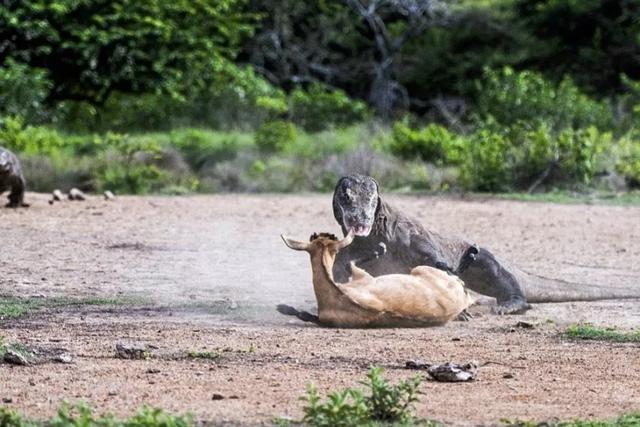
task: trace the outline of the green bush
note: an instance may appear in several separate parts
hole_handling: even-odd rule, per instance
[[[594,127],[575,130],[568,128],[554,134],[545,124],[541,124],[530,130],[522,126],[514,126],[506,130],[506,135],[510,139],[513,164],[513,184],[520,187],[527,186],[547,173],[550,181],[562,184],[590,184],[595,175],[598,171],[599,161],[603,154],[610,151],[612,138],[610,133],[603,133]]]
[[[43,106],[44,101],[52,87],[52,84],[47,77],[47,71],[42,69],[32,68],[27,65],[17,62],[8,57],[0,68],[0,125],[4,116],[19,116],[23,117],[30,123],[35,123],[47,118]]]
[[[194,171],[198,171],[204,166],[213,162],[225,161],[234,158],[239,151],[252,147],[253,143],[249,134],[213,132],[201,129],[196,129],[188,128],[172,131],[169,135],[169,143],[180,151],[189,165]]]
[[[594,100],[582,92],[569,77],[565,77],[557,84],[545,79],[541,74],[531,71],[515,71],[508,66],[500,70],[485,69],[483,79],[478,83],[477,116],[483,121],[490,117],[503,126],[509,126],[520,121],[533,125],[540,124],[548,124],[552,130],[557,131],[567,128],[580,128],[594,126],[600,129],[611,129],[613,119],[610,107],[606,102]]]
[[[297,87],[290,95],[290,109],[289,114],[292,121],[307,131],[315,132],[334,127],[341,127],[350,125],[363,120],[369,115],[368,109],[365,103],[361,101],[353,100],[342,90],[331,90],[319,83],[314,83],[305,90]]]
[[[535,183],[566,186],[590,184],[599,169],[599,164],[602,156],[610,151],[612,138],[610,133],[603,133],[592,127],[575,130],[568,128],[556,134],[543,123],[532,129],[519,124],[499,131],[484,128],[470,136],[466,142],[460,173],[462,186],[471,190],[497,192],[502,191],[528,189]]]
[[[324,403],[314,386],[310,386],[306,395],[303,399],[308,403],[304,408],[303,423],[314,427],[349,426],[369,425],[375,422],[394,422],[409,423],[414,420],[412,408],[417,399],[416,394],[421,381],[420,377],[402,381],[397,385],[392,385],[381,376],[383,369],[372,367],[367,375],[368,381],[361,382],[367,389],[366,393],[356,389],[349,388],[339,391],[331,392]]]
[[[153,162],[159,158],[162,149],[155,140],[144,138],[131,138],[124,134],[108,133],[102,137],[98,137],[97,144],[104,147],[103,160],[103,167],[97,172],[96,181],[97,190],[110,190],[116,192],[135,194],[142,194],[147,193],[162,186],[162,180],[165,175]]]
[[[406,159],[412,159],[419,158],[425,161],[441,165],[446,164],[456,164],[460,162],[463,148],[463,142],[461,137],[452,133],[444,127],[438,124],[432,123],[419,130],[415,130],[408,126],[405,120],[394,123],[392,130],[392,138],[389,148],[392,153]]]
[[[22,117],[6,117],[3,124],[0,127],[0,144],[6,148],[15,152],[30,155],[42,154],[43,155],[51,155],[58,152],[63,147],[64,143],[62,136],[57,131],[41,126],[26,126]]]
[[[511,184],[511,171],[509,159],[511,144],[503,135],[486,130],[480,130],[467,139],[460,169],[460,180],[465,188],[474,190],[494,192],[508,190]]]
[[[640,188],[640,141],[632,136],[628,135],[620,139],[616,147],[617,153],[617,158],[615,166],[616,171],[622,175],[630,186],[637,188]]]
[[[282,120],[274,120],[270,121],[264,122],[256,132],[255,135],[255,144],[261,151],[268,152],[278,152],[284,150],[295,142],[297,134],[296,128],[294,124],[288,121]]]

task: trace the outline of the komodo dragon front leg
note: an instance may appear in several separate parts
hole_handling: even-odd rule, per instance
[[[359,264],[366,263],[370,261],[378,259],[387,253],[387,248],[386,243],[380,242],[377,249],[368,255],[358,258],[352,259],[347,265],[347,270],[349,275],[352,276],[352,267]]]
[[[409,250],[412,256],[416,257],[418,261],[416,265],[427,265],[447,272],[450,274],[455,274],[453,267],[447,261],[443,255],[432,241],[419,234],[415,234],[410,236]]]

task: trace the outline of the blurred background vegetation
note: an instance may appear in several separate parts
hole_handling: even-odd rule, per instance
[[[556,189],[621,191],[640,186],[640,0],[320,0],[312,2],[285,0],[6,0],[0,2],[0,144],[20,155],[30,190],[43,191],[74,186],[90,191],[108,189],[121,193],[182,193],[233,191],[330,191],[339,176],[355,171],[376,176],[385,189],[541,192]]]

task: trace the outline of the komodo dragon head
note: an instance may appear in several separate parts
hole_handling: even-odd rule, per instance
[[[336,186],[333,197],[333,209],[335,218],[342,227],[345,234],[352,231],[355,236],[367,236],[370,234],[380,202],[378,191],[378,183],[371,177],[365,175],[355,174],[340,178]]]
[[[10,172],[12,164],[11,163],[11,158],[8,151],[5,150],[0,147],[0,174],[5,174],[8,172]]]

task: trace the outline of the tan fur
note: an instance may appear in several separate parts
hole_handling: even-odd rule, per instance
[[[321,324],[339,327],[413,327],[441,325],[452,319],[474,302],[466,291],[463,282],[457,277],[440,270],[426,266],[419,266],[413,269],[410,274],[392,274],[374,277],[362,269],[352,265],[352,277],[348,283],[337,283],[333,280],[332,269],[338,251],[349,244],[353,238],[351,234],[339,241],[322,234],[314,235],[309,243],[296,241],[282,237],[290,248],[309,252],[312,266],[314,291],[318,305],[318,316]]]

